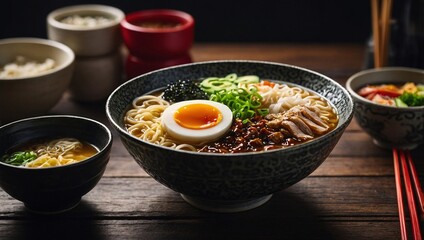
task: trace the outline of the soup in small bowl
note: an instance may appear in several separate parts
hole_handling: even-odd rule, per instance
[[[112,134],[106,126],[99,122],[88,118],[66,115],[54,115],[29,118],[13,122],[0,127],[0,187],[11,196],[24,203],[28,210],[36,213],[49,214],[60,213],[71,209],[78,205],[82,196],[92,190],[101,178],[108,162],[112,141]]]
[[[217,61],[196,63],[167,68],[145,74],[124,83],[109,96],[106,106],[106,112],[109,120],[120,136],[125,147],[143,169],[159,182],[181,194],[188,203],[205,210],[219,212],[234,212],[247,210],[261,205],[271,198],[273,193],[293,185],[313,172],[328,156],[351,120],[353,111],[353,102],[347,91],[332,79],[315,72],[294,66],[269,62],[243,61]],[[289,94],[287,104],[277,101],[285,94]],[[238,84],[245,86],[240,89]]]

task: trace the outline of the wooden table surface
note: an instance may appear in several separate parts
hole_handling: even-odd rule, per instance
[[[151,178],[139,167],[126,150],[115,132],[110,161],[103,177],[96,187],[84,196],[79,206],[69,212],[60,215],[40,216],[28,212],[22,203],[8,196],[4,191],[0,190],[0,239],[41,239],[54,237],[56,239],[400,239],[397,202],[392,157],[390,151],[381,149],[375,146],[369,136],[362,132],[354,119],[337,145],[325,162],[310,176],[290,187],[274,194],[270,201],[259,207],[245,212],[219,214],[199,210],[186,203],[179,194],[163,186]],[[365,51],[363,45],[337,44],[253,44],[197,43],[191,50],[193,61],[200,61],[224,59],[247,59],[280,62],[305,67],[329,76],[344,85],[349,76],[362,69]],[[105,117],[104,103],[89,104],[73,102],[66,93],[61,101],[51,110],[51,114],[70,114],[84,116],[99,120],[110,126]],[[424,152],[422,148],[412,151],[420,174],[424,177]]]

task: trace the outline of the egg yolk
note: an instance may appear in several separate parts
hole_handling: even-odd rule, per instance
[[[199,103],[197,104],[192,104],[184,106],[176,110],[174,114],[174,119],[180,126],[191,129],[204,129],[212,127],[217,125],[223,118],[222,114],[219,109],[213,106],[206,104]]]

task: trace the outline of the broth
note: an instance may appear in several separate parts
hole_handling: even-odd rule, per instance
[[[15,148],[9,150],[1,159],[1,161],[11,165],[36,168],[59,166],[75,163],[85,160],[98,153],[98,149],[92,145],[86,142],[83,142],[73,138],[58,138],[60,139],[39,140],[24,144]]]

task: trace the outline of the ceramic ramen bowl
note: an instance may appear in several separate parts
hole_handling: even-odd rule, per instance
[[[43,116],[24,119],[13,122],[0,127],[0,159],[11,149],[35,140],[69,137],[74,138],[92,145],[98,150],[97,154],[85,160],[75,163],[61,166],[42,168],[33,168],[10,165],[0,161],[0,187],[11,196],[24,203],[28,210],[38,213],[47,214],[60,213],[69,210],[78,205],[82,196],[94,188],[102,176],[109,160],[109,156],[112,143],[112,135],[108,128],[101,123],[91,119],[76,116],[62,115],[56,115],[54,116]]]
[[[153,9],[149,10],[143,10],[127,14],[121,23],[121,32],[124,42],[127,47],[130,54],[144,60],[152,60],[177,59],[183,55],[188,54],[194,39],[194,19],[190,14],[180,11],[169,9]]]
[[[55,41],[45,39],[33,38],[12,38],[0,40],[0,125],[17,119],[45,114],[60,100],[63,94],[69,86],[73,75],[75,55],[71,49],[65,45]]]
[[[412,82],[424,84],[424,70],[401,67],[385,67],[383,68],[365,70],[355,74],[348,79],[346,86],[347,89],[352,96],[355,102],[355,119],[364,131],[372,137],[375,144],[384,148],[390,148],[394,147],[408,149],[413,149],[424,142],[424,106],[414,107],[396,107],[380,105],[360,96],[357,92],[360,88],[369,85],[374,85],[391,83],[400,85],[408,82]]]
[[[120,22],[124,17],[124,13],[119,9],[111,6],[95,4],[85,4],[81,5],[69,6],[57,9],[48,14],[47,19],[47,28],[48,38],[65,44],[73,50],[77,56],[99,56],[111,53],[115,51],[121,46],[122,42],[119,27]]]
[[[186,201],[194,206],[205,210],[219,212],[235,212],[247,210],[261,205],[271,198],[272,194],[296,183],[308,176],[325,160],[337,143],[340,137],[352,119],[353,113],[353,102],[347,91],[332,79],[312,71],[294,66],[267,62],[245,61],[214,61],[188,64],[166,68],[145,74],[128,81],[116,89],[109,97],[106,104],[107,117],[119,134],[123,143],[138,164],[157,181],[181,194]],[[287,148],[257,152],[225,154],[192,152],[181,150],[176,150],[143,141],[128,133],[124,125],[124,116],[135,98],[167,85],[181,79],[200,79],[212,76],[224,76],[229,73],[236,73],[240,75],[256,75],[263,79],[278,80],[298,84],[319,94],[329,100],[336,109],[339,115],[338,125],[330,132],[314,140]]]

